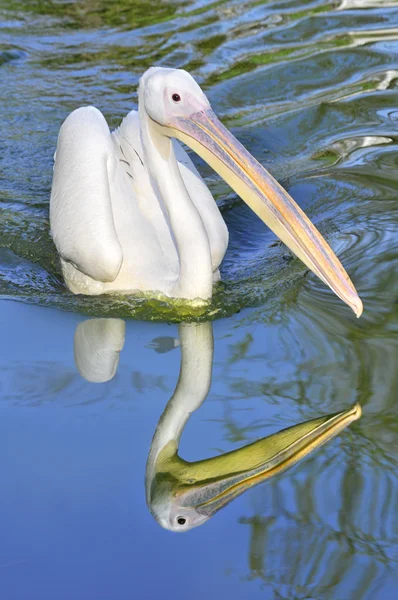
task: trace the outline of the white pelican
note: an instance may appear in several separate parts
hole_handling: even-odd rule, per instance
[[[147,505],[158,523],[163,527],[172,531],[183,532],[204,523],[232,500],[250,488],[290,467],[337,434],[361,416],[361,408],[358,403],[347,410],[301,423],[233,451],[211,458],[190,463],[179,457],[178,449],[181,436],[191,414],[201,406],[210,391],[213,357],[213,336],[211,323],[180,324],[181,364],[179,377],[175,390],[159,420],[151,445],[147,461],[145,481]],[[79,324],[75,334],[75,361],[80,374],[90,382],[104,382],[112,378],[116,371],[125,335],[124,321],[117,319],[92,319]]]
[[[211,299],[213,283],[219,278],[219,267],[227,248],[228,231],[212,196],[190,159],[177,140],[186,143],[223,177],[236,192],[291,250],[360,317],[362,303],[344,268],[318,231],[290,196],[217,119],[200,87],[186,71],[156,67],[148,70],[139,82],[139,109],[128,114],[118,129],[111,133],[103,115],[94,107],[82,107],[71,113],[61,127],[56,152],[50,207],[51,232],[60,256],[65,283],[72,292],[92,295],[112,292],[127,293],[142,292],[205,302]]]

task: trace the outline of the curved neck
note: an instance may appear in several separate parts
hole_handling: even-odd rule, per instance
[[[162,449],[171,442],[175,443],[175,447],[178,448],[181,435],[188,420],[192,413],[200,407],[208,395],[211,383],[213,356],[213,331],[211,323],[189,324],[181,324],[179,328],[181,355],[181,363],[179,377],[175,390],[159,420],[152,442],[147,462],[147,472],[146,479],[148,488],[154,476],[156,461]]]
[[[142,143],[146,162],[151,174],[155,180],[167,211],[174,238],[179,259],[179,276],[175,287],[172,291],[173,296],[189,299],[211,299],[213,278],[210,246],[206,230],[200,215],[191,199],[181,176],[171,139],[162,134],[146,113],[140,91],[139,111]]]

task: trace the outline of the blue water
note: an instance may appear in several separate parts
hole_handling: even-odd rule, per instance
[[[388,426],[383,423],[395,404],[388,394],[394,365],[386,359],[378,394],[372,397],[363,419],[299,465],[235,500],[201,527],[180,535],[160,528],[146,507],[144,483],[146,458],[157,421],[176,384],[180,365],[180,348],[156,353],[152,339],[177,337],[178,327],[129,321],[116,376],[103,385],[90,383],[77,374],[73,354],[74,329],[84,319],[74,314],[3,301],[0,322],[2,333],[0,349],[2,397],[0,431],[2,469],[0,571],[0,589],[7,600],[30,598],[121,598],[138,595],[148,599],[165,593],[180,598],[216,597],[221,593],[237,598],[303,597],[310,592],[315,598],[394,598],[396,548],[396,448]],[[208,398],[188,423],[182,438],[181,456],[192,461],[242,446],[249,441],[298,422],[347,407],[361,396],[361,367],[354,352],[333,352],[339,337],[331,334],[330,343],[319,346],[316,339],[308,341],[300,328],[252,323],[250,314],[214,323],[215,346],[212,387]]]

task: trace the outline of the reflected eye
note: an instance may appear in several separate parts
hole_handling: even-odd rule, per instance
[[[185,525],[186,521],[186,519],[182,517],[178,517],[177,519],[177,523],[180,525]]]
[[[175,93],[172,96],[172,100],[175,102],[180,102],[181,100],[181,98],[179,94]]]

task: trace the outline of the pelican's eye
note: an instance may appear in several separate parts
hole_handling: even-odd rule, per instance
[[[179,94],[175,93],[172,96],[172,100],[175,102],[180,102],[181,100],[181,98]]]
[[[185,525],[186,521],[187,520],[183,517],[178,517],[177,519],[177,523],[182,526],[183,525]]]

